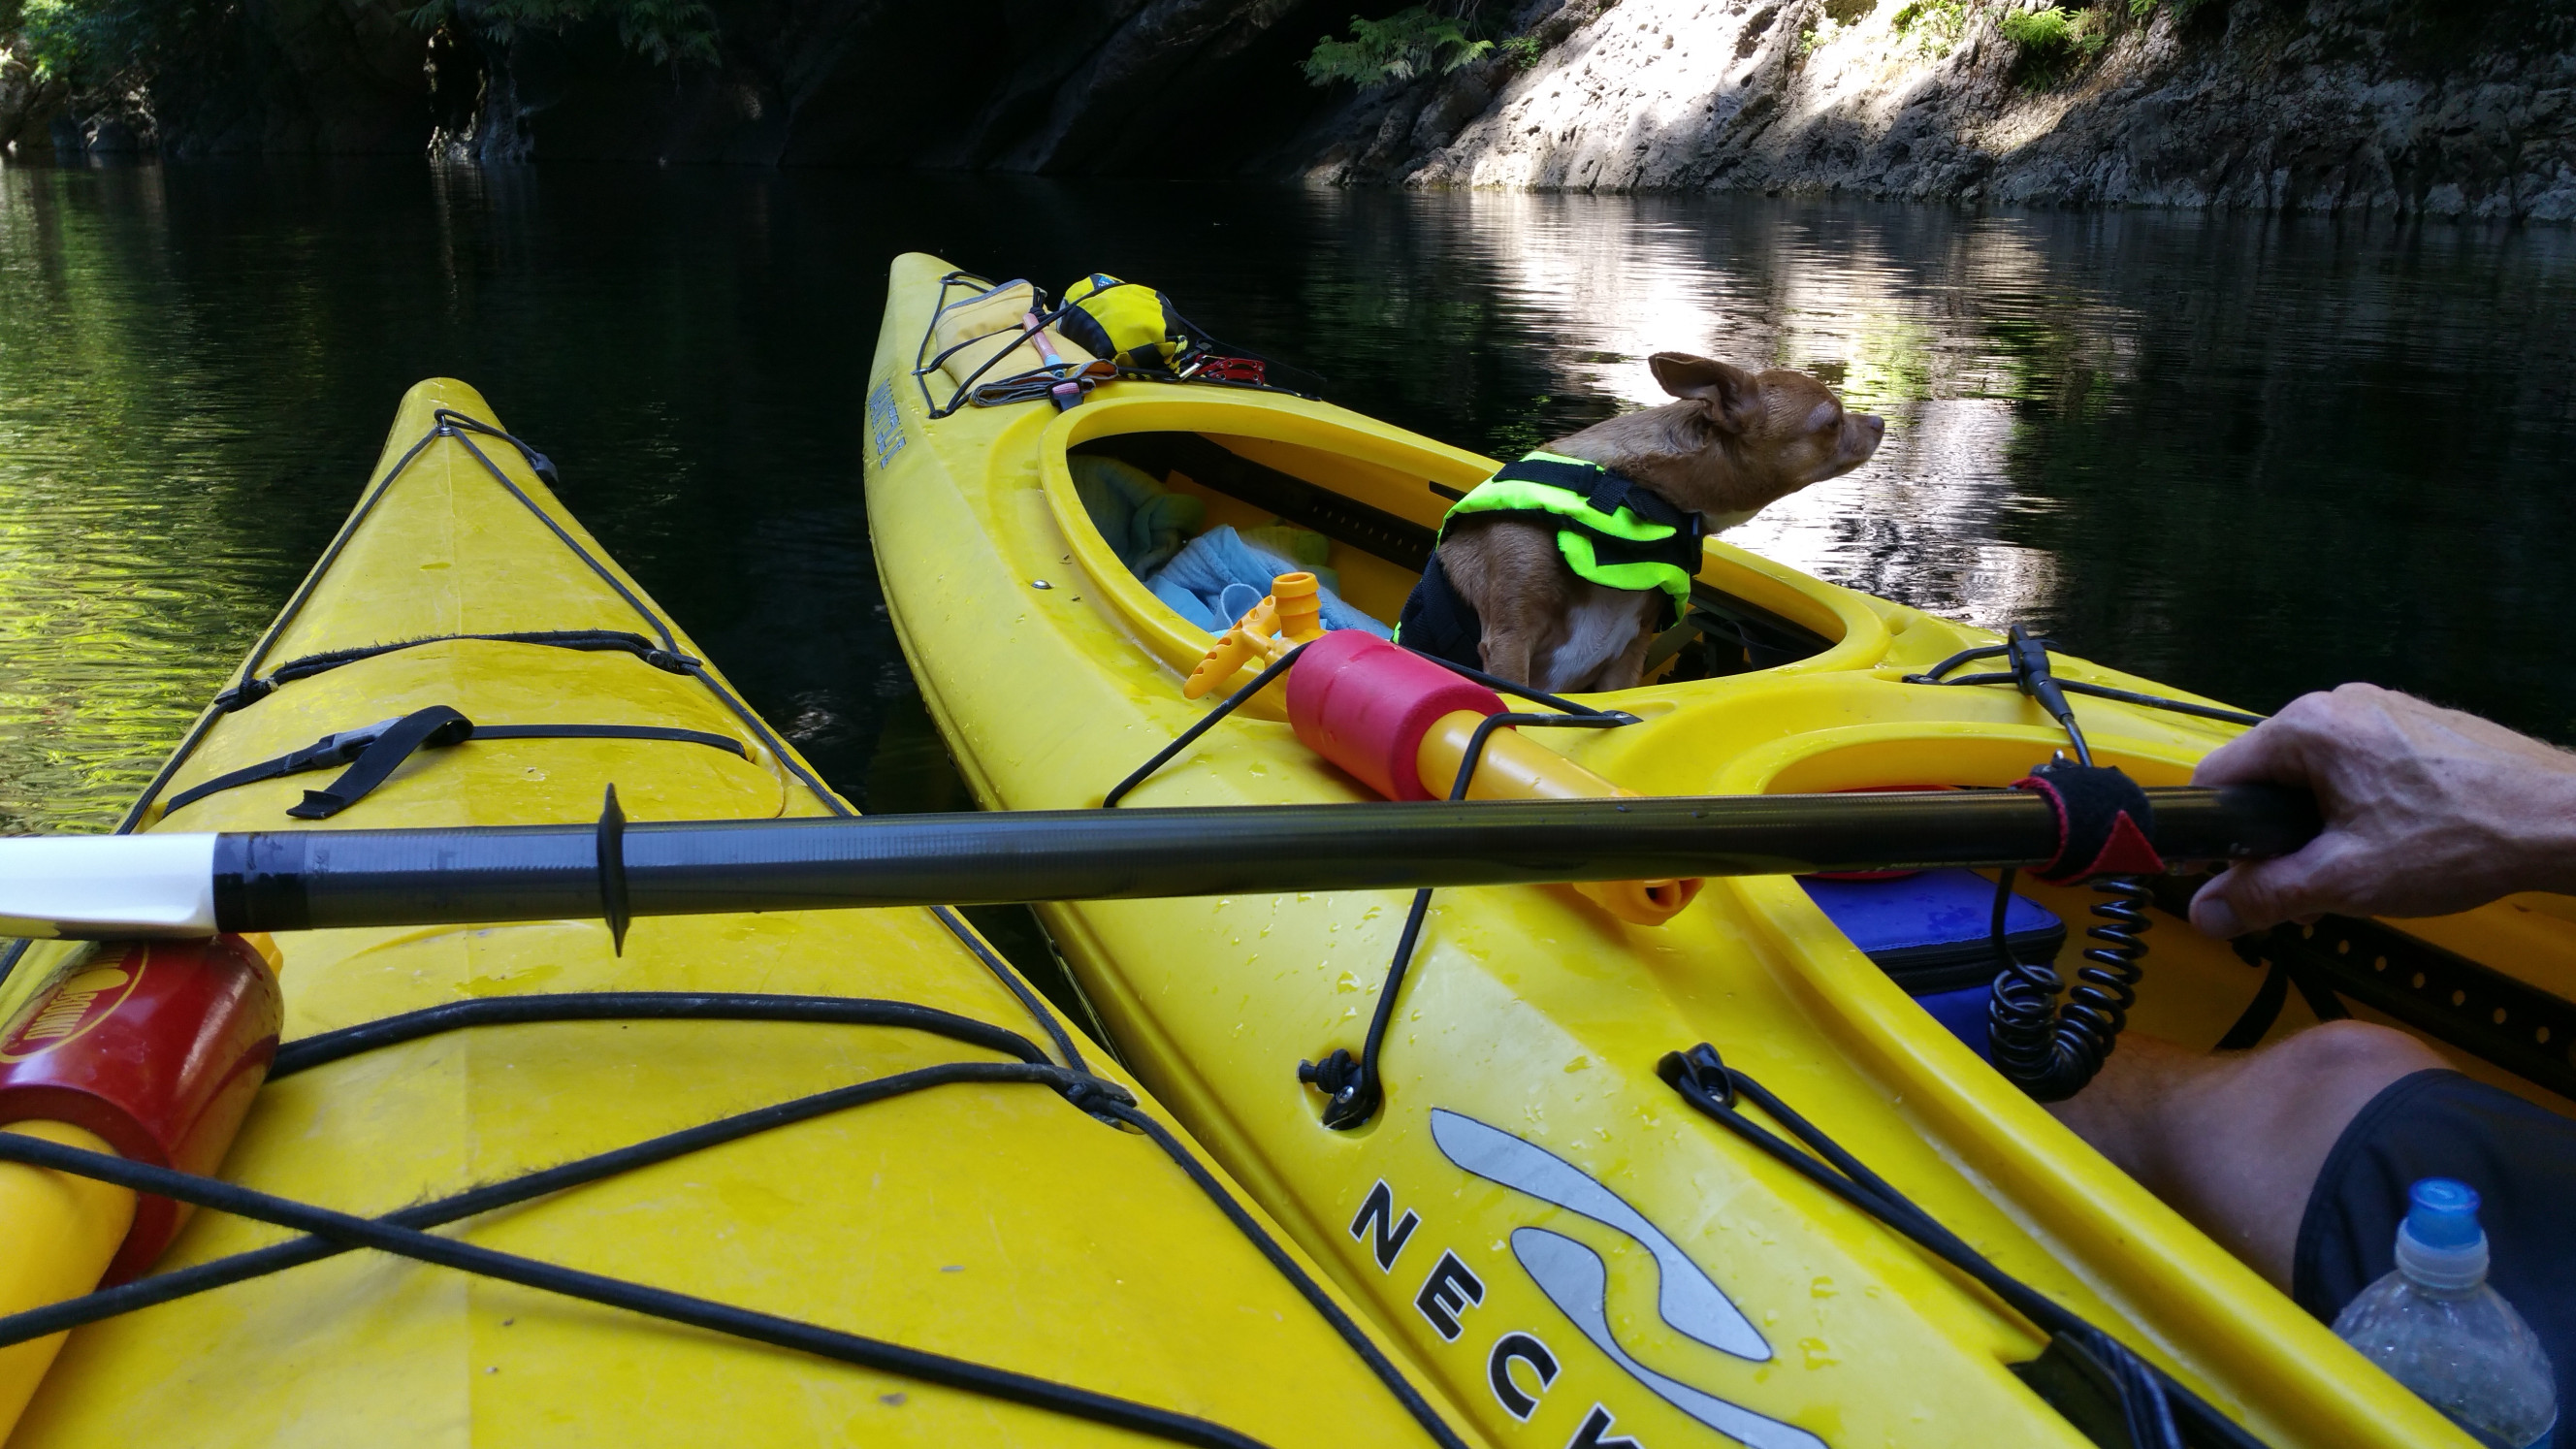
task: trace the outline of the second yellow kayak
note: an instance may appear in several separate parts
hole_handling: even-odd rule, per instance
[[[627,1308],[367,1250],[331,1254],[0,1351],[0,1414],[17,1415],[11,1446],[1064,1445],[1462,1445],[1454,1414],[1125,1076],[951,913],[895,909],[644,920],[619,944],[594,920],[279,934],[272,946],[285,1001],[284,1053],[220,1170],[231,1185],[364,1217],[426,1210],[444,1240],[625,1286],[645,1299]],[[848,811],[567,512],[470,387],[438,380],[413,388],[350,523],[137,811],[153,832],[589,822],[610,785],[638,819],[761,819]],[[442,707],[470,719],[470,738],[425,744],[366,791],[328,767],[264,769],[325,737]],[[202,1271],[293,1238],[281,1228],[200,1210],[154,1271]],[[68,946],[29,951],[0,991],[1,1041],[90,966]],[[9,1269],[58,1274],[88,1239],[31,1244],[23,1217],[0,1233],[0,1292],[59,1296]],[[77,1222],[119,1210],[113,1194],[24,1167],[0,1166],[0,1202],[67,1201]],[[324,819],[289,815],[334,790],[350,797]]]
[[[1533,1445],[1735,1442],[1759,1446],[2085,1444],[2087,1414],[2029,1320],[1832,1193],[1699,1115],[1658,1072],[1668,1055],[1708,1042],[2004,1270],[2163,1367],[2262,1442],[2277,1446],[2466,1445],[2459,1432],[2060,1125],[1908,997],[1790,878],[1718,880],[1665,926],[1637,926],[1557,887],[1438,891],[1392,1018],[1382,1108],[1357,1131],[1332,1130],[1298,1065],[1360,1048],[1409,906],[1404,892],[1064,904],[1041,912],[1124,1058],[1321,1261],[1434,1371],[1497,1441]],[[1103,535],[1071,472],[1082,457],[1121,459],[1216,525],[1320,532],[1341,598],[1393,621],[1447,504],[1497,465],[1346,410],[1273,392],[1115,380],[1064,413],[1038,401],[951,411],[947,381],[917,375],[950,268],[917,254],[896,261],[866,404],[870,522],[894,619],[936,721],[980,800],[1001,809],[1099,807],[1108,790],[1213,707],[1178,688],[1214,640],[1142,584]],[[1713,541],[1699,599],[1731,641],[1701,673],[1605,698],[1639,724],[1538,738],[1618,785],[1652,795],[2008,784],[2068,742],[2052,719],[2013,689],[1908,684],[1905,678],[1997,636],[1838,588]],[[1354,801],[1370,792],[1301,744],[1265,696],[1182,751],[1120,808]],[[2155,929],[2136,1029],[2183,1041],[2215,1042],[2262,988],[2263,973],[2169,919]],[[2239,725],[2089,698],[2081,710],[2097,754],[2149,785],[2174,784]],[[2576,926],[2512,904],[2418,932],[2465,955],[2565,987],[2576,980]],[[2098,895],[2027,886],[2036,904],[2081,927]],[[2068,658],[2061,676],[2114,689],[2173,691]],[[2464,1070],[2567,1104],[2476,1055],[2454,1051]],[[2270,1023],[2276,1036],[2315,1019],[2294,999]]]

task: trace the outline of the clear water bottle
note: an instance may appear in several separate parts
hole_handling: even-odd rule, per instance
[[[2549,1449],[2557,1417],[2553,1370],[2542,1344],[2518,1312],[2486,1283],[2490,1249],[2477,1217],[2480,1199],[2474,1190],[2454,1180],[2430,1178],[2414,1183],[2395,1244],[2396,1268],[2353,1299],[2334,1322],[2333,1331],[2484,1444],[2500,1449]]]

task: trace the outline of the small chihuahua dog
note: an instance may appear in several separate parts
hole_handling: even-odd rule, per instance
[[[1682,513],[1697,513],[1709,535],[1746,521],[1767,505],[1806,486],[1847,473],[1873,456],[1885,426],[1875,415],[1849,412],[1821,382],[1792,370],[1749,371],[1689,354],[1665,352],[1649,359],[1653,375],[1676,402],[1619,416],[1545,445],[1545,452],[1600,465]],[[1492,675],[1549,692],[1621,690],[1638,685],[1650,641],[1671,619],[1670,596],[1659,588],[1612,588],[1577,575],[1560,549],[1556,529],[1525,514],[1485,515],[1462,511],[1451,519],[1422,584],[1406,607],[1403,643],[1469,664],[1467,639],[1481,626],[1480,667]],[[1429,591],[1444,587],[1435,574],[1445,574],[1445,587],[1474,618],[1436,638],[1415,623]]]

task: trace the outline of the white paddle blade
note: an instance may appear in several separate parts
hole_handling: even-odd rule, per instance
[[[217,836],[211,833],[0,838],[0,936],[73,939],[176,938],[212,936],[216,930],[212,875]]]

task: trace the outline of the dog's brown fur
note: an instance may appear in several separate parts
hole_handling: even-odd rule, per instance
[[[1611,419],[1545,445],[1546,451],[1603,464],[1681,508],[1701,513],[1711,534],[1746,520],[1765,506],[1806,486],[1851,471],[1870,457],[1884,435],[1882,418],[1847,411],[1821,382],[1792,370],[1752,373],[1712,360],[1670,351],[1649,359],[1656,381],[1680,401]],[[1551,529],[1514,519],[1470,516],[1454,522],[1438,554],[1452,584],[1482,619],[1485,671],[1551,692],[1618,690],[1636,686],[1659,619],[1669,618],[1664,592],[1609,589],[1581,578],[1564,562]]]

